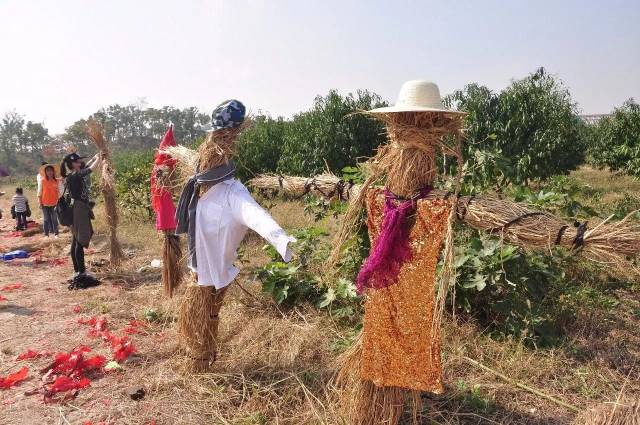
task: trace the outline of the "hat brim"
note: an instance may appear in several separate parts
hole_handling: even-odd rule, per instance
[[[427,107],[413,106],[400,107],[396,106],[390,106],[388,107],[383,107],[370,110],[368,113],[379,114],[391,113],[408,112],[436,112],[452,114],[465,114],[467,112],[444,109],[431,108]]]
[[[60,169],[59,165],[53,164],[44,164],[46,165],[42,165],[39,169],[39,173],[42,177],[46,177],[45,173],[45,169],[49,167],[53,167],[54,171],[54,175],[55,177],[60,176]]]

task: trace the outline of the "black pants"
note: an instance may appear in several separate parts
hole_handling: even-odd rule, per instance
[[[25,230],[27,227],[27,219],[26,212],[16,212],[16,230]]]
[[[85,273],[86,271],[84,253],[84,249],[82,245],[73,236],[71,244],[71,250],[70,252],[74,268],[74,272],[81,273]]]

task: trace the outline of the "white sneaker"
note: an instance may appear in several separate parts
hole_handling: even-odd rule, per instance
[[[49,235],[45,235],[44,234],[43,239],[49,239]]]
[[[59,239],[59,235],[55,234],[57,235],[54,235],[54,239]]]

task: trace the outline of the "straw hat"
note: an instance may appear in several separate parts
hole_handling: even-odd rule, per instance
[[[50,164],[46,163],[48,164],[43,164],[39,169],[39,174],[44,178],[46,177],[45,170],[46,168],[51,167],[53,168],[54,172],[54,177],[56,178],[60,176],[60,169],[59,165],[54,164]]]
[[[432,82],[424,80],[412,80],[404,83],[401,88],[395,106],[377,108],[369,111],[371,113],[417,112],[440,112],[456,114],[464,114],[464,112],[445,109],[442,103],[438,86]]]

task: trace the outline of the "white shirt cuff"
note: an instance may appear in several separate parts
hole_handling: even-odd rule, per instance
[[[293,254],[290,244],[298,241],[293,237],[289,236],[283,233],[281,237],[279,237],[274,247],[281,256],[286,263],[292,260]]]

